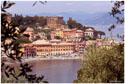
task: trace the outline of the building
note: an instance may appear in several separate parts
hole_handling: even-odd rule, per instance
[[[83,42],[75,43],[74,42],[75,48],[75,53],[80,54],[78,55],[83,55],[84,54],[84,50],[86,43],[85,41],[81,41]]]
[[[55,36],[59,36],[59,37],[63,38],[63,31],[58,29],[59,30],[56,30]]]
[[[74,48],[75,50],[74,44],[72,43],[60,42],[62,43],[52,43],[51,54],[52,55],[60,55],[73,54],[74,52]]]
[[[58,41],[55,40],[54,42],[53,40],[49,42],[50,41],[44,40],[36,40],[38,41],[34,41],[32,44],[32,46],[26,47],[27,48],[29,49],[25,49],[25,47],[24,48],[25,55],[31,56],[34,55],[32,56],[37,55],[37,56],[44,55],[48,55],[46,56],[55,55],[63,55],[70,54],[74,53],[75,49],[75,47],[73,43],[70,43]],[[31,50],[32,52],[34,49],[34,53],[35,53],[36,50],[36,53],[37,54],[31,54]]]
[[[51,49],[51,44],[46,40],[40,40],[42,39],[35,41],[32,43],[32,45],[35,49],[36,48],[37,55],[50,55]]]
[[[28,45],[24,45],[23,49],[24,48],[23,52],[24,50],[24,56],[28,57],[32,57],[37,56],[36,52],[36,48],[32,47],[32,45],[26,44]]]
[[[69,26],[65,25],[65,23],[63,19],[63,17],[56,16],[54,17],[47,17],[47,27],[50,28],[56,28],[63,29],[68,27]]]
[[[51,31],[50,35],[52,40],[56,38],[55,37],[56,31]]]
[[[34,32],[33,28],[28,27],[24,32],[24,34],[28,34],[29,36],[29,40],[32,41],[33,41],[34,37]]]
[[[38,33],[40,37],[41,38],[45,37],[45,33],[43,32],[39,32],[41,33]]]
[[[89,27],[85,29],[85,37],[89,37],[88,36],[92,38],[94,37],[94,30],[95,32],[94,28],[90,27]]]
[[[71,37],[71,42],[75,43],[79,43],[79,42],[83,41],[82,36],[80,36],[77,32],[76,34],[72,34]]]
[[[71,29],[63,29],[63,40],[67,41],[67,42],[72,40],[70,39],[72,34],[72,33]]]

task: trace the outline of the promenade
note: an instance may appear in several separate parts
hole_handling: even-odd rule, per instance
[[[42,60],[69,60],[78,59],[82,59],[82,57],[78,56],[76,57],[57,57],[49,58],[51,57],[45,58],[38,58],[40,57],[32,58],[24,59],[21,61],[25,62],[29,62]]]

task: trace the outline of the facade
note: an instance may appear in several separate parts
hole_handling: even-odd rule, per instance
[[[94,28],[88,27],[90,28],[86,28],[85,31],[85,37],[89,36],[89,37],[93,38],[94,36]]]
[[[78,40],[82,41],[84,38],[84,32],[81,30],[77,30],[77,28],[72,28],[74,29],[64,29],[62,30],[58,29],[50,32],[52,33],[50,34],[51,36],[52,41],[53,40],[55,36],[59,36],[64,39],[63,40],[63,41],[70,42],[75,41],[73,40]]]
[[[63,31],[60,30],[56,30],[55,36],[59,36],[59,37],[63,38]]]
[[[72,40],[70,39],[72,34],[72,33],[71,29],[64,29],[63,32],[63,40],[67,41],[68,42]]]
[[[24,46],[24,56],[28,57],[32,57],[37,56],[36,52],[36,48],[35,48],[31,46],[27,45],[28,46]]]
[[[25,56],[26,55],[31,56],[38,55],[36,56],[45,55],[49,56],[52,55],[63,55],[70,54],[74,53],[75,49],[75,47],[73,43],[69,43],[58,41],[51,41],[49,42],[45,40],[38,40],[34,42],[33,41],[32,46],[27,47],[29,46],[24,47]],[[34,49],[34,53],[32,55],[31,51],[33,51]]]
[[[83,42],[75,43],[74,42],[75,48],[75,52],[80,55],[83,55],[84,51],[84,50],[86,43],[85,41],[81,41]]]
[[[36,41],[35,41],[32,43],[33,47],[37,49],[37,51],[36,49],[37,55],[50,55],[51,50],[50,52],[51,46],[51,44],[46,40],[38,40]]]
[[[62,43],[52,43],[51,54],[52,55],[63,55],[70,54],[74,53],[74,44],[72,43],[64,43],[60,42]]]
[[[50,35],[52,40],[55,38],[56,31],[51,31]]]

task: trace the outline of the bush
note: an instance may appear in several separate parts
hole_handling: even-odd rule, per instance
[[[92,48],[87,52],[83,58],[83,60],[81,66],[82,68],[78,71],[78,75],[77,80],[74,80],[75,83],[109,83],[111,82],[120,83],[118,82],[123,83],[124,81],[124,50],[123,52],[124,48],[124,44],[119,44],[121,45],[117,45],[113,46],[109,49],[104,48],[102,49],[96,49],[96,50]]]

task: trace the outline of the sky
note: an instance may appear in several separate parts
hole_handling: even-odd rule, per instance
[[[9,12],[12,14],[13,14],[17,13],[15,14],[30,15],[35,15],[43,13],[70,13],[68,12],[72,13],[76,12],[80,13],[81,12],[91,14],[107,13],[110,12],[114,4],[112,3],[110,2],[112,1],[46,1],[48,2],[44,5],[39,2],[37,2],[37,3],[34,7],[33,5],[35,1],[15,1],[16,4],[7,10]],[[98,27],[99,26],[94,25],[95,29],[102,30],[107,33],[105,34],[108,35],[109,35],[108,28],[107,30],[107,25],[102,25]],[[123,30],[124,32],[123,28],[121,29],[116,30],[114,34],[118,34],[116,33],[118,32],[123,34],[124,33]],[[103,28],[105,29],[101,29],[103,26],[105,27]]]
[[[37,3],[33,8],[33,3],[36,1],[17,1],[15,2],[16,4],[9,9],[8,10],[10,13],[15,14],[15,13],[20,14],[28,14],[26,15],[31,14],[46,13],[54,13],[69,12],[82,12],[91,13],[100,12],[98,13],[103,12],[109,12],[111,9],[113,5],[114,4],[109,1],[49,1],[44,5],[40,4],[42,3],[37,2]]]

